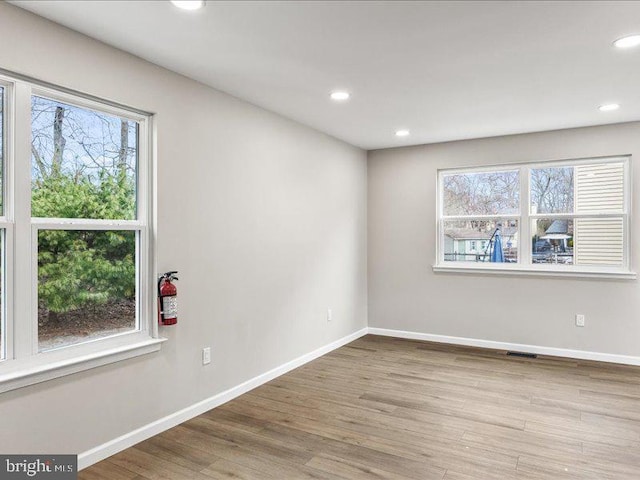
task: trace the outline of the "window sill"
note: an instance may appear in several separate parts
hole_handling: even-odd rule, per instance
[[[15,360],[9,360],[0,367],[0,393],[9,391],[79,372],[116,362],[159,351],[166,338],[152,338],[147,336],[142,339],[136,336],[135,341],[115,346],[110,345],[105,348],[91,352],[60,359],[51,357],[49,353],[45,353],[35,356],[35,360],[25,363]]]
[[[445,265],[434,265],[432,268],[435,273],[456,273],[486,275],[504,275],[565,278],[585,278],[606,279],[635,280],[637,276],[636,272],[615,270],[562,269],[540,268],[529,268],[519,265],[507,266],[493,266],[457,265],[453,266]]]

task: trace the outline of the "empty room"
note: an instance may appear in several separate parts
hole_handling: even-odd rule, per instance
[[[640,177],[640,1],[420,1],[0,0],[0,480],[640,480]]]

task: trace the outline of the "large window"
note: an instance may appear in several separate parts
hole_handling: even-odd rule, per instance
[[[0,150],[2,157],[0,173],[13,172],[11,177],[3,175],[0,211],[0,316],[0,334],[3,361],[0,365],[0,391],[82,369],[79,363],[86,363],[87,367],[134,355],[138,348],[148,351],[157,332],[153,318],[152,268],[150,264],[151,172],[149,128],[149,115],[101,101],[43,86],[35,82],[3,77],[1,81]],[[59,373],[42,375],[53,368]]]
[[[6,88],[0,85],[0,224],[3,226],[0,229],[0,361],[6,358],[6,310],[6,303],[5,299],[6,293],[5,281],[6,277],[5,272],[5,247],[4,249],[6,226],[7,226],[6,217],[4,210],[4,179],[6,151],[5,132],[5,120]]]
[[[137,220],[136,202],[138,149],[138,123],[128,119],[38,96],[31,97],[32,166],[32,185],[31,208],[34,226],[37,231],[38,269],[38,336],[39,350],[46,350],[136,329],[136,234],[142,228],[138,224],[134,230],[115,230],[122,221]],[[73,219],[72,230],[68,219]]]
[[[459,170],[443,170],[439,172],[439,200],[438,257],[436,268],[451,268],[486,269],[575,274],[629,275],[629,158],[625,157],[613,157]]]

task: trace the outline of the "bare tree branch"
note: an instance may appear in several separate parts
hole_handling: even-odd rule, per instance
[[[40,174],[41,178],[45,178],[48,174],[47,171],[46,166],[39,153],[35,147],[32,142],[31,148],[32,154],[35,161]]]

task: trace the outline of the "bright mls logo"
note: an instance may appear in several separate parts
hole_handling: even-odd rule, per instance
[[[15,480],[32,479],[36,480],[40,479],[45,480],[77,480],[77,455],[0,455],[0,480]]]

